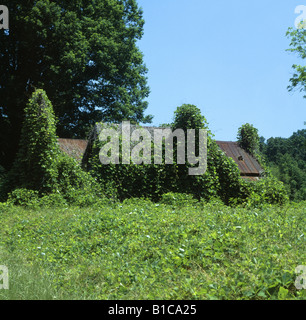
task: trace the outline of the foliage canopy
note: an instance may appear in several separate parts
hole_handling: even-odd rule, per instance
[[[77,137],[85,138],[88,128],[98,121],[116,122],[123,120],[132,120],[136,122],[150,122],[152,117],[143,115],[148,103],[144,100],[149,94],[146,75],[147,69],[143,61],[143,56],[136,44],[143,34],[143,22],[142,11],[138,6],[136,0],[81,0],[75,1],[47,0],[29,1],[3,0],[2,4],[7,5],[10,12],[10,31],[0,33],[0,149],[5,150],[5,154],[0,154],[0,164],[10,167],[16,152],[21,130],[25,106],[35,87],[44,89],[52,102],[55,114],[58,119],[57,134],[62,137]]]
[[[11,169],[0,185],[1,197],[11,199],[16,204],[35,203],[38,197],[50,196],[58,202],[78,203],[84,205],[99,201],[102,191],[100,187],[88,173],[84,171],[76,161],[60,151],[58,140],[56,133],[56,123],[51,102],[48,98],[44,90],[38,88],[33,94],[25,109],[25,117],[22,128],[22,132],[19,149],[15,160]]]
[[[268,139],[266,143],[263,146],[263,150],[262,152],[266,160],[267,164],[271,169],[272,174],[285,184],[291,200],[306,200],[306,130],[305,129],[294,132],[290,138],[283,138],[277,137]]]
[[[252,124],[247,123],[243,125],[238,129],[237,140],[241,148],[242,148],[252,155],[254,156],[258,152],[259,148],[259,143],[260,139],[258,133],[258,129],[253,126]]]
[[[152,154],[152,164],[146,164],[136,165],[132,163],[127,165],[121,163],[105,165],[101,164],[99,157],[99,150],[107,143],[96,140],[91,154],[89,158],[89,169],[92,175],[103,185],[108,185],[115,189],[118,195],[119,199],[123,200],[127,198],[138,197],[147,197],[153,200],[160,200],[164,194],[171,192],[188,194],[197,199],[211,200],[217,197],[227,204],[247,203],[251,197],[257,196],[256,206],[261,201],[271,203],[285,203],[287,199],[286,193],[283,189],[282,183],[272,179],[263,179],[259,189],[258,185],[244,181],[240,176],[240,172],[238,167],[234,160],[225,155],[213,139],[208,127],[205,117],[201,115],[201,111],[196,106],[186,104],[177,108],[174,114],[174,121],[170,126],[174,132],[175,129],[201,129],[205,128],[208,132],[207,151],[207,170],[204,175],[195,176],[191,176],[187,173],[190,166],[187,160],[185,164],[178,164],[174,155],[174,163],[170,165],[155,165]],[[174,151],[176,154],[176,148],[174,143]]]

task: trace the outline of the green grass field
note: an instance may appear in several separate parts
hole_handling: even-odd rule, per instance
[[[143,200],[135,199],[121,203],[106,205],[100,208],[82,208],[74,207],[29,209],[18,207],[0,207],[0,264],[9,267],[9,290],[0,290],[0,299],[141,299],[201,299],[306,299],[306,290],[297,290],[295,286],[296,277],[295,268],[300,265],[306,265],[305,225],[306,202],[280,207],[269,206],[259,209],[231,208],[218,203],[196,204],[187,203],[180,206],[157,204]]]

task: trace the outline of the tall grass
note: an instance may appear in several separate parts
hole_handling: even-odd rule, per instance
[[[13,252],[9,254],[1,252],[0,257],[0,261],[5,263],[9,271],[9,289],[5,290],[0,290],[0,300],[45,300],[60,299],[64,298],[63,294],[59,291],[58,291],[54,285],[54,275],[51,270],[46,269],[42,269],[39,263],[26,261],[25,257],[22,252]]]
[[[137,199],[98,208],[86,208],[70,207],[42,209],[26,209],[19,207],[5,208],[0,214],[2,225],[0,232],[0,265],[6,265],[9,269],[9,290],[0,290],[0,299],[48,299],[235,299],[306,299],[305,290],[297,290],[294,285],[296,277],[295,268],[299,265],[306,265],[305,246],[305,203],[292,204],[285,207],[269,206],[258,208],[231,208],[219,203],[196,203],[187,201],[182,204],[157,204],[144,200]]]

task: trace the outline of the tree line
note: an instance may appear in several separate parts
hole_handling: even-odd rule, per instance
[[[277,137],[268,139],[267,141],[261,140],[260,150],[266,160],[266,162],[272,173],[276,177],[285,184],[291,200],[306,200],[306,129],[296,131],[288,138]]]

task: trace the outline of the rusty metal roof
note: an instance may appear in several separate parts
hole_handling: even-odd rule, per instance
[[[263,171],[263,170],[256,159],[244,150],[240,148],[237,142],[225,141],[216,141],[216,142],[223,152],[229,157],[230,157],[237,163],[240,170],[242,176],[260,176]]]
[[[258,178],[264,170],[262,169],[257,160],[244,150],[240,148],[237,142],[225,141],[215,141],[221,149],[227,156],[232,158],[237,164],[241,173],[241,177],[246,177],[252,180],[257,180],[257,176]],[[60,138],[58,139],[61,150],[81,163],[86,150],[88,145],[88,141],[79,139],[64,139]]]
[[[67,154],[71,157],[75,158],[78,162],[81,162],[88,143],[87,140],[75,139],[67,139],[59,138],[58,140],[61,151],[66,153]]]

